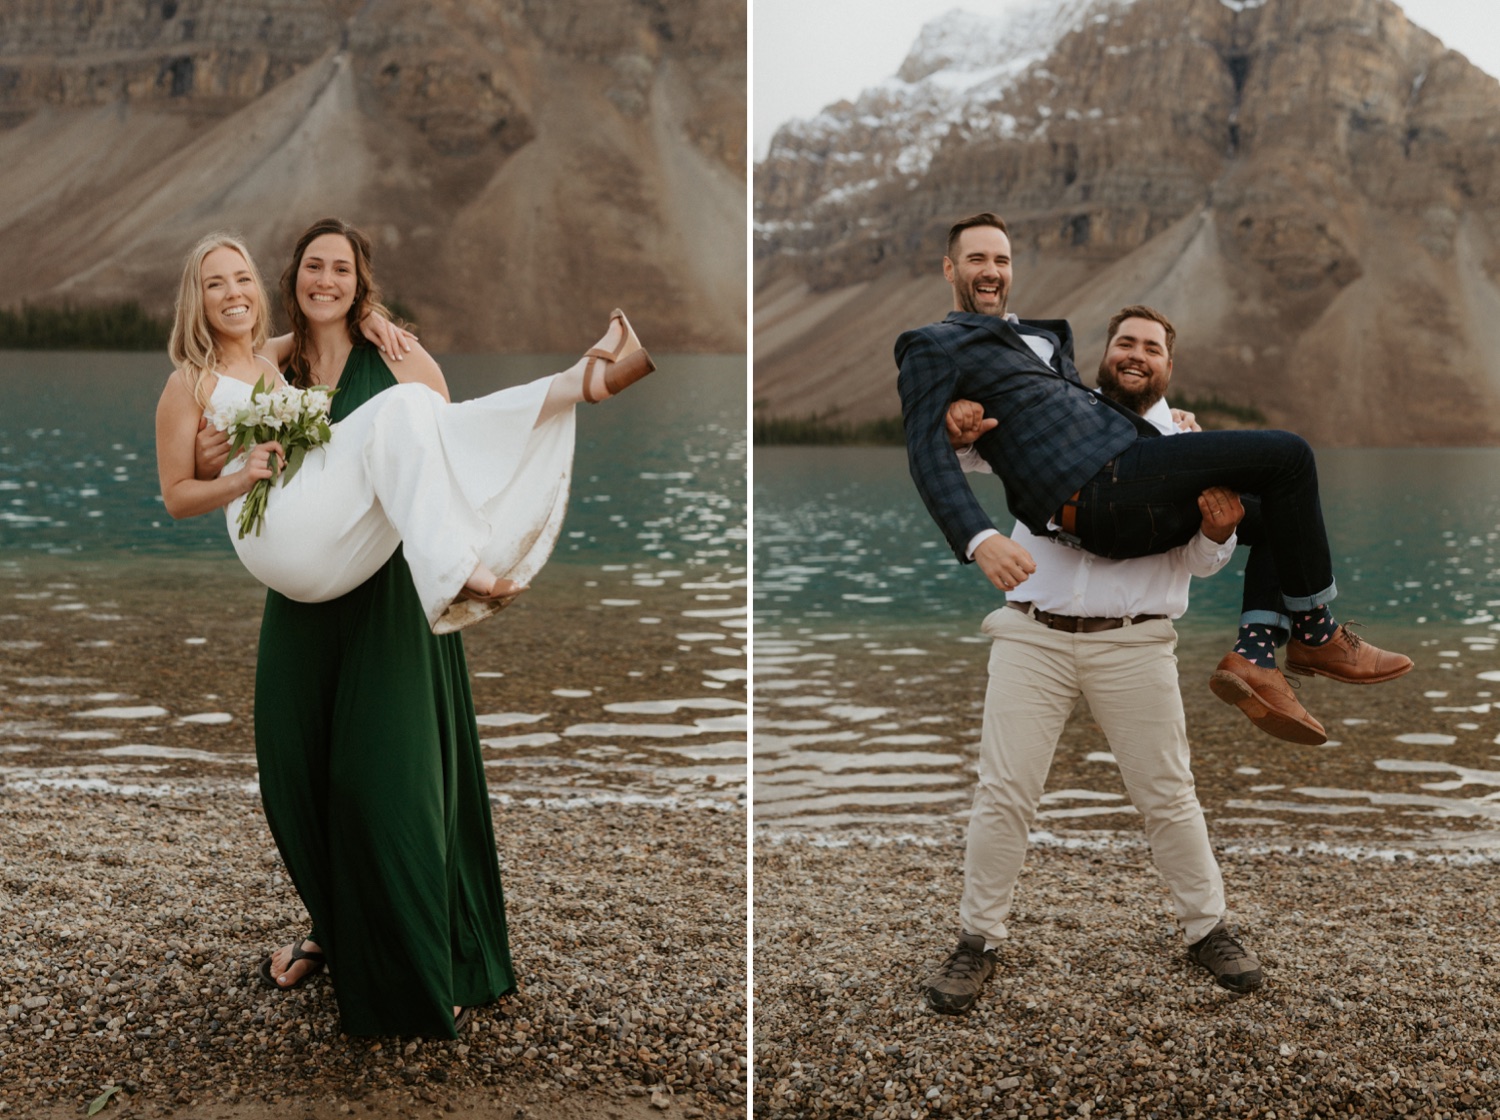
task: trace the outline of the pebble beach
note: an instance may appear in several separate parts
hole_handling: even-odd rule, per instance
[[[0,570],[0,1000],[0,1116],[77,1117],[106,1092],[101,1117],[209,1117],[498,1115],[537,1118],[744,1115],[748,1077],[745,992],[746,871],[743,648],[733,628],[743,616],[744,586],[725,576],[689,589],[643,572],[553,569],[517,606],[465,635],[488,772],[518,991],[481,1011],[460,1041],[342,1036],[328,974],[291,993],[262,989],[256,972],[267,951],[305,932],[306,918],[270,840],[256,789],[250,704],[262,592],[229,564],[182,561],[167,579],[159,569],[29,561]]]
[[[271,847],[256,797],[213,780],[190,791],[118,795],[77,792],[7,797],[4,887],[9,915],[3,940],[0,1115],[74,1115],[112,1085],[123,1089],[106,1116],[237,1115],[232,1106],[273,1107],[271,1115],[370,1103],[378,1114],[419,1113],[530,1096],[533,1116],[580,1093],[621,1107],[656,1102],[674,1115],[744,1114],[743,815],[728,812],[507,805],[496,811],[518,992],[479,1012],[471,1031],[457,1042],[341,1036],[331,982],[325,974],[294,993],[266,990],[255,973],[265,952],[301,933],[306,920]]]
[[[775,793],[785,772],[785,794],[756,816],[754,900],[755,1116],[770,1118],[1074,1117],[1489,1117],[1500,1113],[1500,954],[1493,946],[1500,850],[1490,790],[1499,782],[1494,652],[1479,645],[1410,641],[1418,669],[1400,681],[1369,689],[1306,681],[1300,697],[1332,731],[1328,746],[1303,748],[1261,737],[1203,687],[1218,655],[1215,638],[1189,634],[1178,652],[1199,792],[1226,881],[1231,923],[1261,958],[1267,982],[1255,995],[1233,996],[1187,959],[1169,902],[1098,728],[1080,703],[1062,739],[996,973],[969,1014],[943,1017],[925,1008],[920,987],[956,944],[964,829],[984,677],[983,649],[893,658],[889,640],[866,657],[846,644],[821,675],[790,661],[784,687],[757,692],[757,789]],[[965,760],[915,765],[912,736],[884,768],[824,761],[816,773],[797,752],[835,752],[846,763],[863,749],[838,717],[879,711],[889,737],[918,726],[947,736],[922,748]],[[830,740],[804,746],[782,733],[798,719],[798,734]],[[760,727],[771,720],[770,749],[763,759]]]
[[[756,1115],[768,1117],[1270,1117],[1489,1117],[1500,1108],[1500,999],[1496,986],[1494,864],[1407,859],[1362,861],[1303,851],[1225,850],[1220,857],[1240,933],[1261,958],[1268,980],[1258,993],[1240,998],[1224,991],[1186,957],[1144,846],[1039,843],[1030,854],[1008,943],[977,1007],[964,1016],[939,1016],[923,1006],[919,985],[953,948],[963,837],[952,829],[923,835],[756,839]],[[787,884],[801,885],[789,906]]]

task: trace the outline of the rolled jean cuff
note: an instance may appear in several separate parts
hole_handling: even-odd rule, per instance
[[[1282,631],[1289,635],[1291,628],[1291,620],[1287,615],[1265,610],[1252,610],[1243,612],[1240,617],[1240,626],[1257,625],[1268,626]]]
[[[1283,595],[1283,601],[1288,610],[1294,612],[1307,612],[1326,605],[1335,599],[1337,595],[1336,581],[1330,584],[1325,590],[1305,597],[1292,597]]]

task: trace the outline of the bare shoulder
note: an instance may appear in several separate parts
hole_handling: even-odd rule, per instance
[[[171,461],[177,453],[174,449],[184,446],[191,447],[191,434],[197,431],[205,411],[194,394],[191,376],[180,370],[172,373],[168,378],[159,400],[155,419],[159,462]]]
[[[280,369],[289,359],[292,352],[293,334],[285,333],[268,339],[263,350],[257,352],[257,356],[264,356]]]
[[[188,410],[201,413],[202,408],[194,394],[191,375],[185,370],[179,369],[172,372],[168,377],[159,400],[158,414]],[[212,390],[212,382],[207,387]]]

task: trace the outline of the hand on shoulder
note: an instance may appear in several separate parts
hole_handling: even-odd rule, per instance
[[[446,400],[451,400],[446,381],[436,360],[414,338],[404,355],[394,360],[382,351],[381,358],[399,383],[418,383],[426,385],[436,391]]]

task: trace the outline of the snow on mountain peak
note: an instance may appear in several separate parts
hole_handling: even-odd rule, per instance
[[[772,140],[770,156],[774,158],[783,144],[822,166],[815,205],[846,202],[850,196],[868,192],[892,177],[912,182],[925,171],[941,143],[953,128],[1003,137],[1046,127],[1047,106],[1040,107],[1037,120],[1025,125],[1008,111],[1004,96],[1021,76],[1050,56],[1065,36],[1091,23],[1107,22],[1135,0],[1033,0],[994,18],[955,8],[924,25],[897,74],[863,91],[856,99],[828,106],[813,119],[786,123]]]
[[[1050,53],[1065,34],[1076,28],[1097,0],[1035,0],[1030,4],[997,17],[985,17],[956,7],[925,24],[896,76],[911,84],[936,75],[946,76],[950,83],[964,74],[984,74],[998,70],[1016,72]]]

